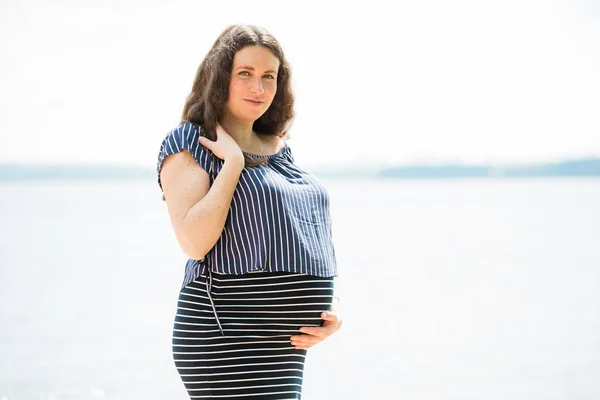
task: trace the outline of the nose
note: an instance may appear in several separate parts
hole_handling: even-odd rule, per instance
[[[264,88],[262,82],[263,81],[259,78],[252,81],[250,88],[253,94],[254,93],[261,94],[264,92]]]

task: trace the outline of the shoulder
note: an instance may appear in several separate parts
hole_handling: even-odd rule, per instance
[[[197,142],[200,130],[198,126],[190,122],[186,122],[175,127],[170,131],[168,132],[163,141],[163,146],[167,144],[176,145],[180,148],[187,148]]]
[[[165,158],[172,154],[178,153],[187,150],[202,167],[208,171],[211,159],[207,149],[202,146],[198,141],[200,130],[199,126],[189,122],[187,122],[177,126],[167,133],[162,142],[159,152],[157,166],[157,172],[160,174],[161,167]]]
[[[165,136],[161,145],[160,152],[164,156],[187,149],[191,153],[198,159],[206,153],[208,149],[201,145],[198,140],[201,134],[201,128],[196,124],[189,122],[185,122],[175,127]]]

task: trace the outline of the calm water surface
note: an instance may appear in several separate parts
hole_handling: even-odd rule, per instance
[[[308,353],[303,398],[310,400],[341,399],[517,399],[600,399],[600,179],[519,179],[507,180],[324,181],[330,192],[336,253],[341,275],[336,282],[345,322],[343,330]],[[0,183],[0,400],[188,399],[171,359],[170,337],[177,296],[186,259],[177,244],[155,181],[127,182],[58,182]]]

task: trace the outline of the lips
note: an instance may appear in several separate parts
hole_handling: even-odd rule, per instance
[[[255,104],[260,105],[264,103],[264,101],[257,99],[244,99],[245,101]]]

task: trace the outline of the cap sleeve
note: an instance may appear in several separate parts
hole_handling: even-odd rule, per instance
[[[211,156],[209,150],[200,145],[198,141],[199,135],[199,127],[188,122],[175,128],[166,135],[161,145],[157,165],[158,183],[162,191],[162,185],[160,179],[160,171],[165,158],[169,155],[183,151],[184,149],[188,150],[205,171],[210,172]]]

